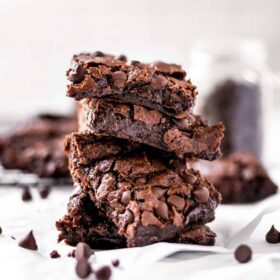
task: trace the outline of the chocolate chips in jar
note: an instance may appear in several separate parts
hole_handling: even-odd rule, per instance
[[[225,156],[237,151],[243,151],[250,152],[259,158],[261,157],[262,143],[262,118],[261,95],[261,91],[259,85],[243,81],[237,81],[232,79],[228,79],[217,84],[207,98],[203,107],[203,113],[210,121],[222,121],[226,129],[224,138],[222,144],[222,151]]]

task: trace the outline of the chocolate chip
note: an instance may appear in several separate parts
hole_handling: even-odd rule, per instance
[[[38,190],[39,194],[42,199],[43,199],[47,198],[51,190],[52,189],[48,186],[44,185],[40,186],[39,185]]]
[[[185,183],[190,184],[192,185],[196,182],[197,178],[196,176],[190,173],[184,172],[180,175],[183,177]]]
[[[204,187],[197,188],[194,192],[193,191],[194,195],[198,201],[202,203],[206,203],[208,200],[210,195],[209,192],[208,188],[203,186]]]
[[[158,187],[153,187],[152,190],[153,193],[157,199],[159,199],[166,193],[166,189],[165,189]]]
[[[131,198],[131,192],[128,190],[127,190],[123,192],[121,198],[121,203],[125,205],[126,205],[130,202]]]
[[[108,266],[104,266],[102,267],[96,271],[96,278],[99,280],[106,280],[110,279],[112,272],[110,267]]]
[[[273,244],[280,243],[280,233],[274,226],[273,224],[271,228],[267,233],[266,236],[266,241],[269,243]]]
[[[185,205],[185,200],[181,197],[176,195],[172,195],[168,197],[167,202],[172,205],[178,210],[183,210]]]
[[[72,82],[76,83],[80,83],[84,78],[84,77],[87,72],[85,68],[81,65],[79,64],[75,64],[70,70],[68,74],[68,79]]]
[[[123,61],[123,62],[127,62],[127,57],[125,55],[121,55],[116,59]]]
[[[32,200],[32,196],[30,190],[28,186],[24,186],[22,192],[22,201],[30,201]]]
[[[81,278],[85,278],[89,276],[91,274],[92,270],[90,265],[86,259],[81,259],[77,262],[76,266],[75,271],[76,269],[76,274]]]
[[[74,259],[76,250],[75,249],[71,251],[70,251],[67,256],[69,257],[73,257]]]
[[[78,260],[85,259],[89,259],[93,253],[93,252],[89,245],[83,242],[79,242],[81,243],[78,243],[76,248],[75,257]]]
[[[113,73],[112,72],[113,83],[114,81],[114,86],[120,89],[121,88],[123,88],[127,79],[127,75],[122,71],[117,71]]]
[[[36,245],[36,241],[33,234],[33,233],[32,229],[21,241],[19,241],[18,245],[23,248],[31,250],[37,250],[38,248],[37,243]]]
[[[11,239],[15,240],[17,239],[13,236],[9,236],[11,237]]]
[[[112,265],[115,267],[118,267],[120,263],[121,262],[117,259],[112,261]]]
[[[141,62],[136,60],[132,60],[131,62],[131,66],[132,65],[136,67],[141,68],[142,67],[142,63]]]
[[[103,57],[106,55],[104,53],[100,51],[97,51],[92,54],[94,57]]]
[[[127,209],[123,215],[124,215],[124,219],[126,224],[131,224],[134,220],[134,215],[132,211],[128,209]]]
[[[162,201],[158,201],[154,207],[155,214],[160,217],[167,220],[169,218],[168,207],[166,203]]]
[[[167,81],[163,76],[155,75],[154,75],[152,79],[151,84],[154,89],[160,89],[164,87],[165,85],[166,87]]]
[[[53,258],[58,258],[62,256],[55,250],[54,250],[50,253],[50,257]]]
[[[2,234],[2,227],[0,227],[0,234]]]
[[[252,251],[250,247],[246,245],[241,245],[235,250],[234,255],[237,261],[241,263],[246,263],[250,261],[252,257]]]

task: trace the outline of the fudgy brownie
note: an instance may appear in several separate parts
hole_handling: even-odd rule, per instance
[[[145,245],[164,240],[173,239],[179,234],[197,225],[205,224],[214,220],[214,211],[220,201],[220,195],[210,183],[202,179],[199,173],[193,170],[187,170],[185,165],[177,160],[169,159],[158,154],[156,149],[153,153],[143,149],[134,150],[130,152],[124,148],[114,155],[109,154],[106,159],[107,150],[111,151],[112,145],[100,138],[95,140],[98,150],[105,150],[97,156],[93,153],[89,165],[87,160],[88,150],[86,143],[77,147],[77,137],[73,142],[76,134],[71,134],[66,141],[66,152],[69,158],[71,175],[74,181],[82,186],[100,212],[116,225],[119,235],[124,236],[128,247]],[[103,159],[93,160],[102,154]],[[80,162],[80,158],[86,158],[86,162]]]
[[[178,156],[182,158],[187,157],[193,157],[210,160],[215,159],[220,156],[220,144],[223,137],[224,126],[220,123],[214,126],[210,126],[203,120],[199,117],[188,114],[185,119],[178,120],[162,114],[158,111],[147,109],[141,106],[129,104],[121,104],[109,102],[101,99],[84,99],[79,106],[79,124],[80,130],[89,130],[93,132],[97,135],[110,136],[122,138],[149,145],[166,151],[173,152]]]
[[[235,153],[227,157],[211,163],[204,161],[199,161],[191,164],[191,167],[199,170],[203,176],[204,176],[215,185],[222,195],[222,203],[246,203],[258,201],[267,197],[277,192],[277,187],[260,163],[253,155],[246,153]]]
[[[80,242],[85,242],[93,248],[100,249],[109,249],[126,247],[125,236],[118,234],[118,229],[114,223],[105,216],[96,208],[88,195],[82,191],[81,187],[77,184],[75,188],[75,192],[71,197],[68,206],[67,214],[60,220],[56,222],[56,227],[60,232],[59,241],[65,240],[66,243],[73,246]],[[163,240],[167,242],[186,243],[205,245],[213,245],[215,242],[215,235],[206,225],[197,225],[174,237],[173,239]]]
[[[93,53],[84,53],[74,56],[71,68],[67,71],[67,75],[70,82],[67,92],[68,96],[73,97],[78,100],[87,97],[104,98],[108,100],[123,103],[130,103],[147,107],[180,118],[184,117],[186,111],[192,110],[197,92],[195,87],[190,80],[185,80],[186,72],[178,65],[159,62],[152,64],[145,64],[135,61],[127,62],[124,56],[116,57],[98,52]]]
[[[68,117],[56,115],[44,114],[33,118],[23,123],[7,134],[0,137],[0,156],[1,162],[6,169],[19,169],[27,172],[34,173],[41,177],[53,177],[58,178],[69,177],[67,158],[64,153],[63,148],[64,139],[66,134],[71,132],[77,130],[77,121],[72,117]]]
[[[226,133],[221,148],[223,154],[227,156],[234,152],[249,152],[260,158],[262,150],[262,137],[263,133],[262,128],[262,104],[260,87],[258,85],[248,82],[244,82],[232,80],[225,80],[215,87],[206,100],[203,110],[203,116],[210,122],[222,121],[226,129]]]

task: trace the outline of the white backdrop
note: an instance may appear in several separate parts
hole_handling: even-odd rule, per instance
[[[30,0],[0,0],[0,7],[0,115],[0,121],[20,118],[27,113],[35,112],[43,109],[48,110],[64,111],[71,106],[71,100],[65,98],[65,71],[73,54],[81,51],[102,50],[117,54],[121,53],[128,54],[131,58],[143,60],[152,60],[161,59],[187,65],[188,51],[194,41],[203,38],[218,38],[222,40],[232,37],[247,38],[260,38],[268,45],[270,65],[276,70],[280,68],[280,56],[276,54],[280,47],[279,29],[280,25],[280,1],[276,0],[265,1],[261,0],[195,0],[175,0],[171,1],[165,0],[117,0],[83,0],[79,1],[69,0],[50,0],[46,1]]]

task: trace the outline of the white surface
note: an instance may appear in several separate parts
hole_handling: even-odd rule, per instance
[[[147,247],[96,252],[90,260],[94,268],[104,264],[110,264],[113,259],[120,259],[121,267],[113,270],[113,279],[123,280],[144,279],[178,280],[183,279],[264,279],[270,277],[269,279],[279,279],[280,273],[280,244],[273,245],[266,243],[264,238],[266,233],[273,223],[280,230],[280,195],[276,195],[259,203],[251,205],[221,206],[217,209],[216,220],[210,226],[218,235],[216,246],[212,247],[176,244],[159,243]],[[27,280],[78,279],[74,271],[75,259],[67,257],[68,252],[73,248],[64,244],[56,244],[57,232],[54,225],[55,221],[63,216],[66,210],[66,206],[71,190],[65,188],[53,190],[48,199],[44,200],[40,199],[36,190],[31,190],[34,198],[32,202],[21,202],[21,193],[19,189],[11,187],[0,187],[0,224],[3,229],[3,233],[0,237],[0,279],[7,280],[13,279],[17,280],[22,279]],[[246,264],[240,264],[235,261],[232,253],[236,246],[243,243],[249,244],[253,250],[253,260]],[[18,247],[17,242],[9,236],[14,236],[17,240],[26,235],[33,228],[39,249],[37,252],[31,251]],[[48,254],[56,248],[63,257],[56,259],[51,259]],[[273,176],[279,178],[279,172],[275,169]],[[93,275],[90,279],[94,279]]]

